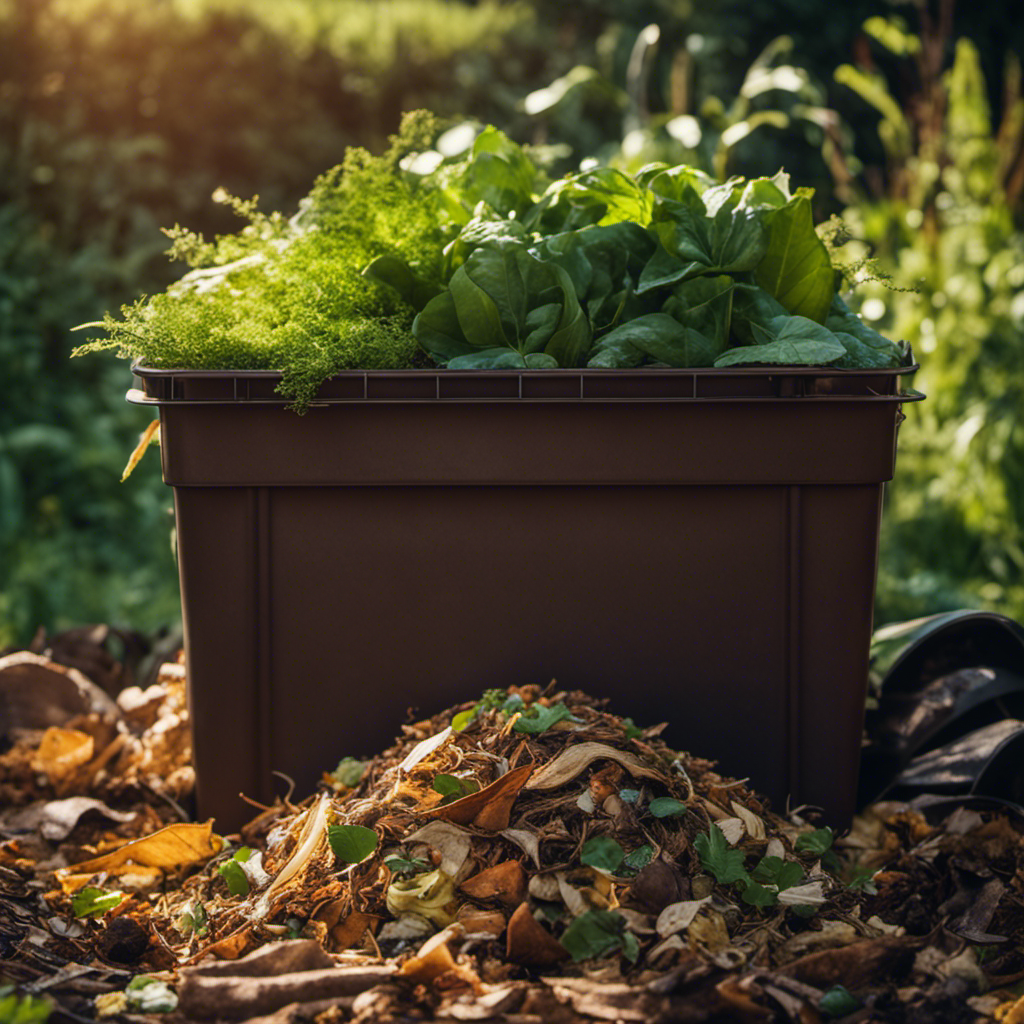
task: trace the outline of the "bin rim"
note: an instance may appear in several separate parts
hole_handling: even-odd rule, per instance
[[[444,368],[353,370],[341,371],[326,380],[310,406],[371,402],[469,402],[601,401],[733,403],[794,401],[807,402],[876,402],[898,404],[920,401],[926,396],[911,389],[902,390],[900,378],[917,372],[919,363],[899,367],[850,369],[822,366],[768,366],[671,368],[653,366],[627,369],[585,368],[448,370]],[[140,361],[132,363],[132,372],[143,387],[128,390],[126,400],[137,405],[289,405],[293,399],[268,391],[267,385],[283,380],[281,370],[253,370],[153,368]],[[221,384],[222,392],[195,397],[184,395],[186,386],[207,386]],[[859,390],[832,391],[833,382],[860,383]],[[731,381],[731,393],[713,393],[713,383]],[[541,394],[536,391],[544,382],[557,384],[557,393]],[[459,393],[452,393],[453,382],[458,382]]]

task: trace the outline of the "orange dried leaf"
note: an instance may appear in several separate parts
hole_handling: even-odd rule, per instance
[[[94,740],[91,735],[77,730],[57,727],[50,727],[44,734],[33,760],[33,769],[45,773],[53,782],[64,778],[92,759],[94,752]]]
[[[568,959],[570,954],[531,914],[528,903],[523,902],[513,914],[508,924],[506,940],[506,960],[520,965],[542,968],[552,967]]]
[[[534,769],[534,764],[526,764],[510,771],[483,789],[448,804],[429,811],[427,817],[446,820],[459,825],[471,825],[489,831],[500,831],[508,827],[511,814],[511,809],[520,791],[526,784]]]
[[[204,862],[220,851],[224,843],[223,839],[212,832],[213,818],[203,824],[174,824],[143,838],[129,842],[108,854],[74,865],[66,873],[65,877],[72,874],[88,876],[103,871],[119,874],[134,872],[137,868],[174,869]]]
[[[159,435],[160,423],[159,418],[150,423],[142,434],[136,447],[132,452],[121,478],[121,482],[125,481],[131,474],[141,460],[151,443],[159,443],[160,439]]]
[[[503,904],[511,908],[517,907],[527,896],[527,881],[525,872],[519,861],[507,860],[482,871],[465,881],[460,887],[462,892],[475,899],[497,899]]]

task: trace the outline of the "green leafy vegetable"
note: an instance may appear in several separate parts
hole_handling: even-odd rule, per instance
[[[751,876],[755,881],[774,885],[780,891],[798,884],[804,878],[804,871],[800,864],[777,857],[767,856],[762,858],[758,865],[750,872]]]
[[[636,938],[627,929],[627,922],[622,915],[609,911],[591,910],[574,919],[559,940],[575,961],[579,962],[601,956],[615,949],[620,949],[629,960],[635,961],[639,952]]]
[[[328,829],[328,837],[331,848],[338,860],[350,864],[360,863],[373,853],[377,847],[379,838],[375,830],[355,825],[330,825]]]
[[[622,864],[625,858],[625,852],[617,841],[607,836],[597,836],[587,841],[581,851],[580,860],[584,864],[609,873],[614,873]]]
[[[769,329],[775,336],[767,335],[765,343],[729,349],[716,359],[714,365],[720,367],[749,364],[827,365],[844,357],[847,352],[841,341],[827,328],[805,317],[794,316],[786,318],[780,317],[770,321]],[[755,335],[761,330],[754,324]]]
[[[694,846],[700,858],[702,866],[712,874],[720,884],[727,884],[747,879],[747,874],[744,867],[744,856],[741,851],[730,848],[720,828],[712,823],[708,835],[698,835],[694,841]]]
[[[499,249],[481,248],[471,253],[465,264],[454,273],[447,291],[432,299],[414,321],[413,331],[418,341],[434,358],[452,368],[489,368],[532,365],[549,365],[577,366],[590,344],[591,330],[567,273],[556,265],[533,258],[524,245],[511,243]]]
[[[648,806],[648,810],[654,817],[661,818],[679,816],[685,813],[687,809],[685,804],[676,799],[668,797],[660,797],[651,801]]]
[[[572,714],[563,702],[549,707],[539,704],[534,704],[516,720],[513,730],[519,732],[533,735],[542,733],[557,723],[564,720],[572,720]]]
[[[75,894],[72,900],[72,909],[76,918],[98,918],[121,903],[125,896],[124,892],[116,891],[108,891],[94,887],[85,887]]]
[[[766,253],[756,267],[754,279],[792,313],[823,324],[830,308],[835,290],[835,274],[828,251],[815,232],[809,194],[798,194],[788,204],[767,214],[765,220],[768,234]]]

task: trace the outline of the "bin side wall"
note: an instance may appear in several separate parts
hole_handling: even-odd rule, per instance
[[[723,772],[746,776],[781,807],[787,796],[824,805],[831,822],[841,824],[852,814],[860,739],[881,486],[856,487],[650,486],[178,488],[179,538],[201,816],[217,815],[219,827],[237,827],[248,816],[236,793],[270,799],[272,769],[284,770],[305,792],[344,755],[372,754],[388,745],[411,704],[414,719],[477,696],[488,687],[550,681],[610,699],[609,709],[646,725],[669,720],[669,743],[720,760]]]

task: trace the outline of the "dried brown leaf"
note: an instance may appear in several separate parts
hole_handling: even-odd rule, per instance
[[[508,922],[506,941],[506,959],[510,962],[524,966],[541,968],[552,967],[570,958],[569,952],[534,918],[527,903],[521,903]]]
[[[534,764],[526,764],[510,771],[482,789],[449,804],[431,810],[426,815],[431,818],[441,819],[460,825],[471,825],[485,830],[498,832],[508,828],[513,804],[534,770]]]
[[[460,888],[462,892],[474,899],[496,899],[510,909],[517,907],[527,896],[527,880],[525,872],[521,864],[514,860],[506,860],[482,871],[463,882]]]
[[[605,744],[594,742],[585,742],[569,746],[537,771],[526,785],[529,790],[549,790],[557,788],[574,779],[595,760],[606,759],[617,762],[636,778],[650,778],[666,784],[670,781],[664,773],[650,767],[634,755]]]

